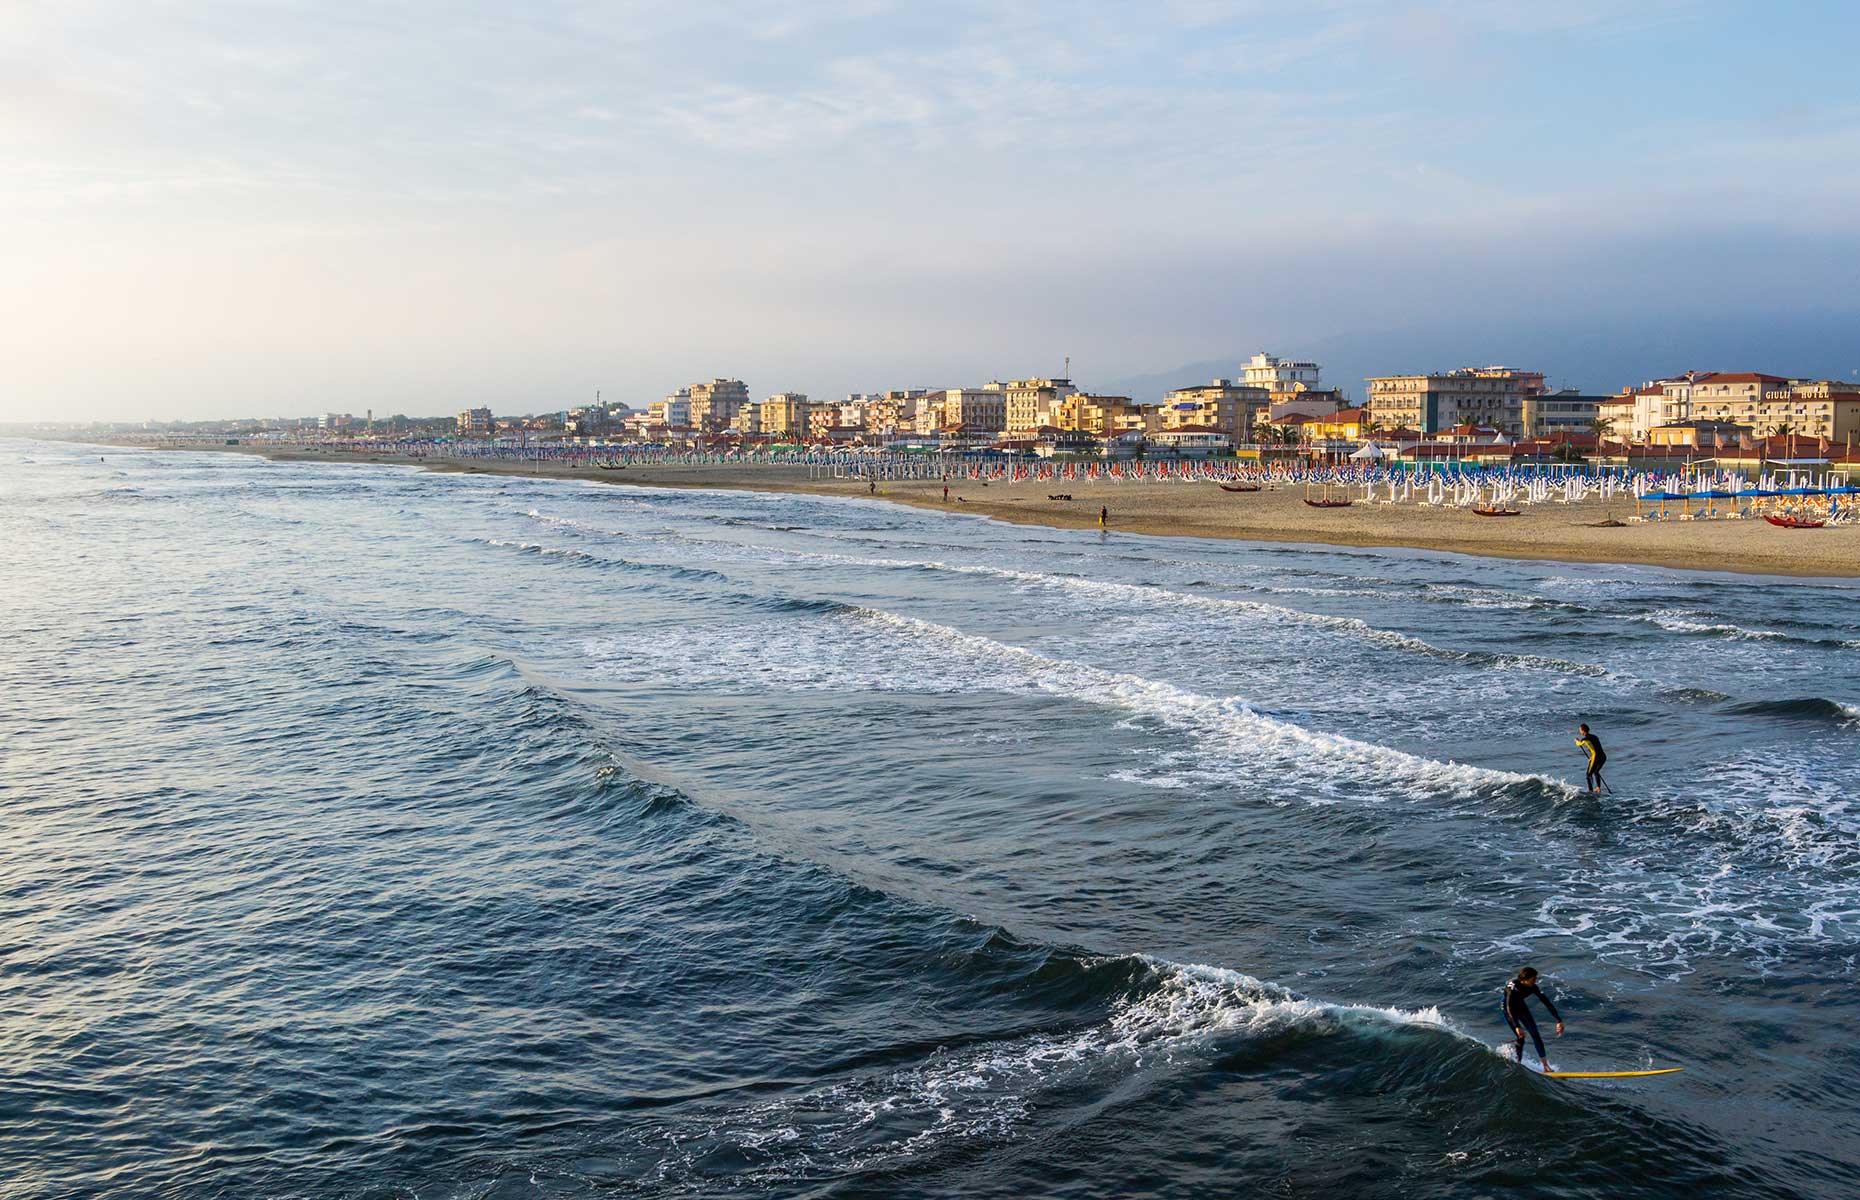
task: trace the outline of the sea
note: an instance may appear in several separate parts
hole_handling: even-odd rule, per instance
[[[1860,1193],[1860,583],[1368,549],[1062,531],[866,500],[553,480],[11,440],[0,455],[0,1196],[427,1200],[580,1197],[1849,1197]],[[1647,1080],[1553,1080],[1512,1062],[1499,989],[1529,963],[1567,1024],[1550,1057],[1564,1071],[1684,1070]],[[1608,748],[1607,792],[1584,793],[1579,721]]]

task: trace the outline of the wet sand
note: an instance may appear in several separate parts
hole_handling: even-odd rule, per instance
[[[1210,482],[1031,481],[1016,484],[952,481],[947,504],[938,481],[881,483],[878,500],[1018,523],[1068,528],[1096,528],[1100,505],[1108,507],[1110,532],[1357,546],[1402,547],[1517,559],[1615,563],[1781,575],[1860,577],[1860,527],[1786,531],[1759,520],[1707,520],[1635,523],[1632,499],[1529,506],[1517,517],[1484,518],[1466,510],[1411,504],[1356,503],[1345,509],[1317,509],[1305,505],[1301,488],[1229,494]],[[811,478],[806,466],[658,466],[608,470],[547,464],[404,458],[397,456],[224,447],[225,451],[263,454],[275,460],[407,463],[433,470],[585,479],[607,484],[687,488],[722,488],[872,499],[864,482]],[[1071,501],[1048,499],[1052,493],[1070,494]]]

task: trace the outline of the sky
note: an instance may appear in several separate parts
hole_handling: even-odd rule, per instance
[[[1094,391],[1156,390],[1229,373],[1257,349],[1323,362],[1326,381],[1360,396],[1363,376],[1504,362],[1592,392],[1692,368],[1860,379],[1860,4],[1633,0],[1003,2],[454,0],[13,0],[0,7],[0,420],[198,418],[337,412],[551,411],[603,397],[641,405],[690,380],[742,377],[755,395],[955,386],[1063,371]]]

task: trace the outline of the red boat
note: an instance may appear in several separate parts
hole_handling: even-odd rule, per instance
[[[1513,517],[1521,515],[1521,510],[1509,509],[1474,508],[1472,511],[1477,515],[1484,517]]]
[[[1234,493],[1259,492],[1262,488],[1258,485],[1245,484],[1239,485],[1231,485],[1224,483],[1218,484],[1222,490],[1227,492]]]
[[[1303,502],[1309,506],[1316,508],[1338,508],[1351,506],[1354,502],[1350,499],[1332,500],[1315,500],[1307,498]]]
[[[1796,529],[1805,529],[1822,528],[1827,523],[1823,520],[1812,520],[1801,518],[1785,516],[1778,516],[1766,514],[1764,519],[1771,525],[1783,528]]]

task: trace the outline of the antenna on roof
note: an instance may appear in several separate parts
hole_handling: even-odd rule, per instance
[[[1065,363],[1065,373],[1063,377],[1069,381],[1070,379],[1070,358],[1067,354],[1064,361]]]

